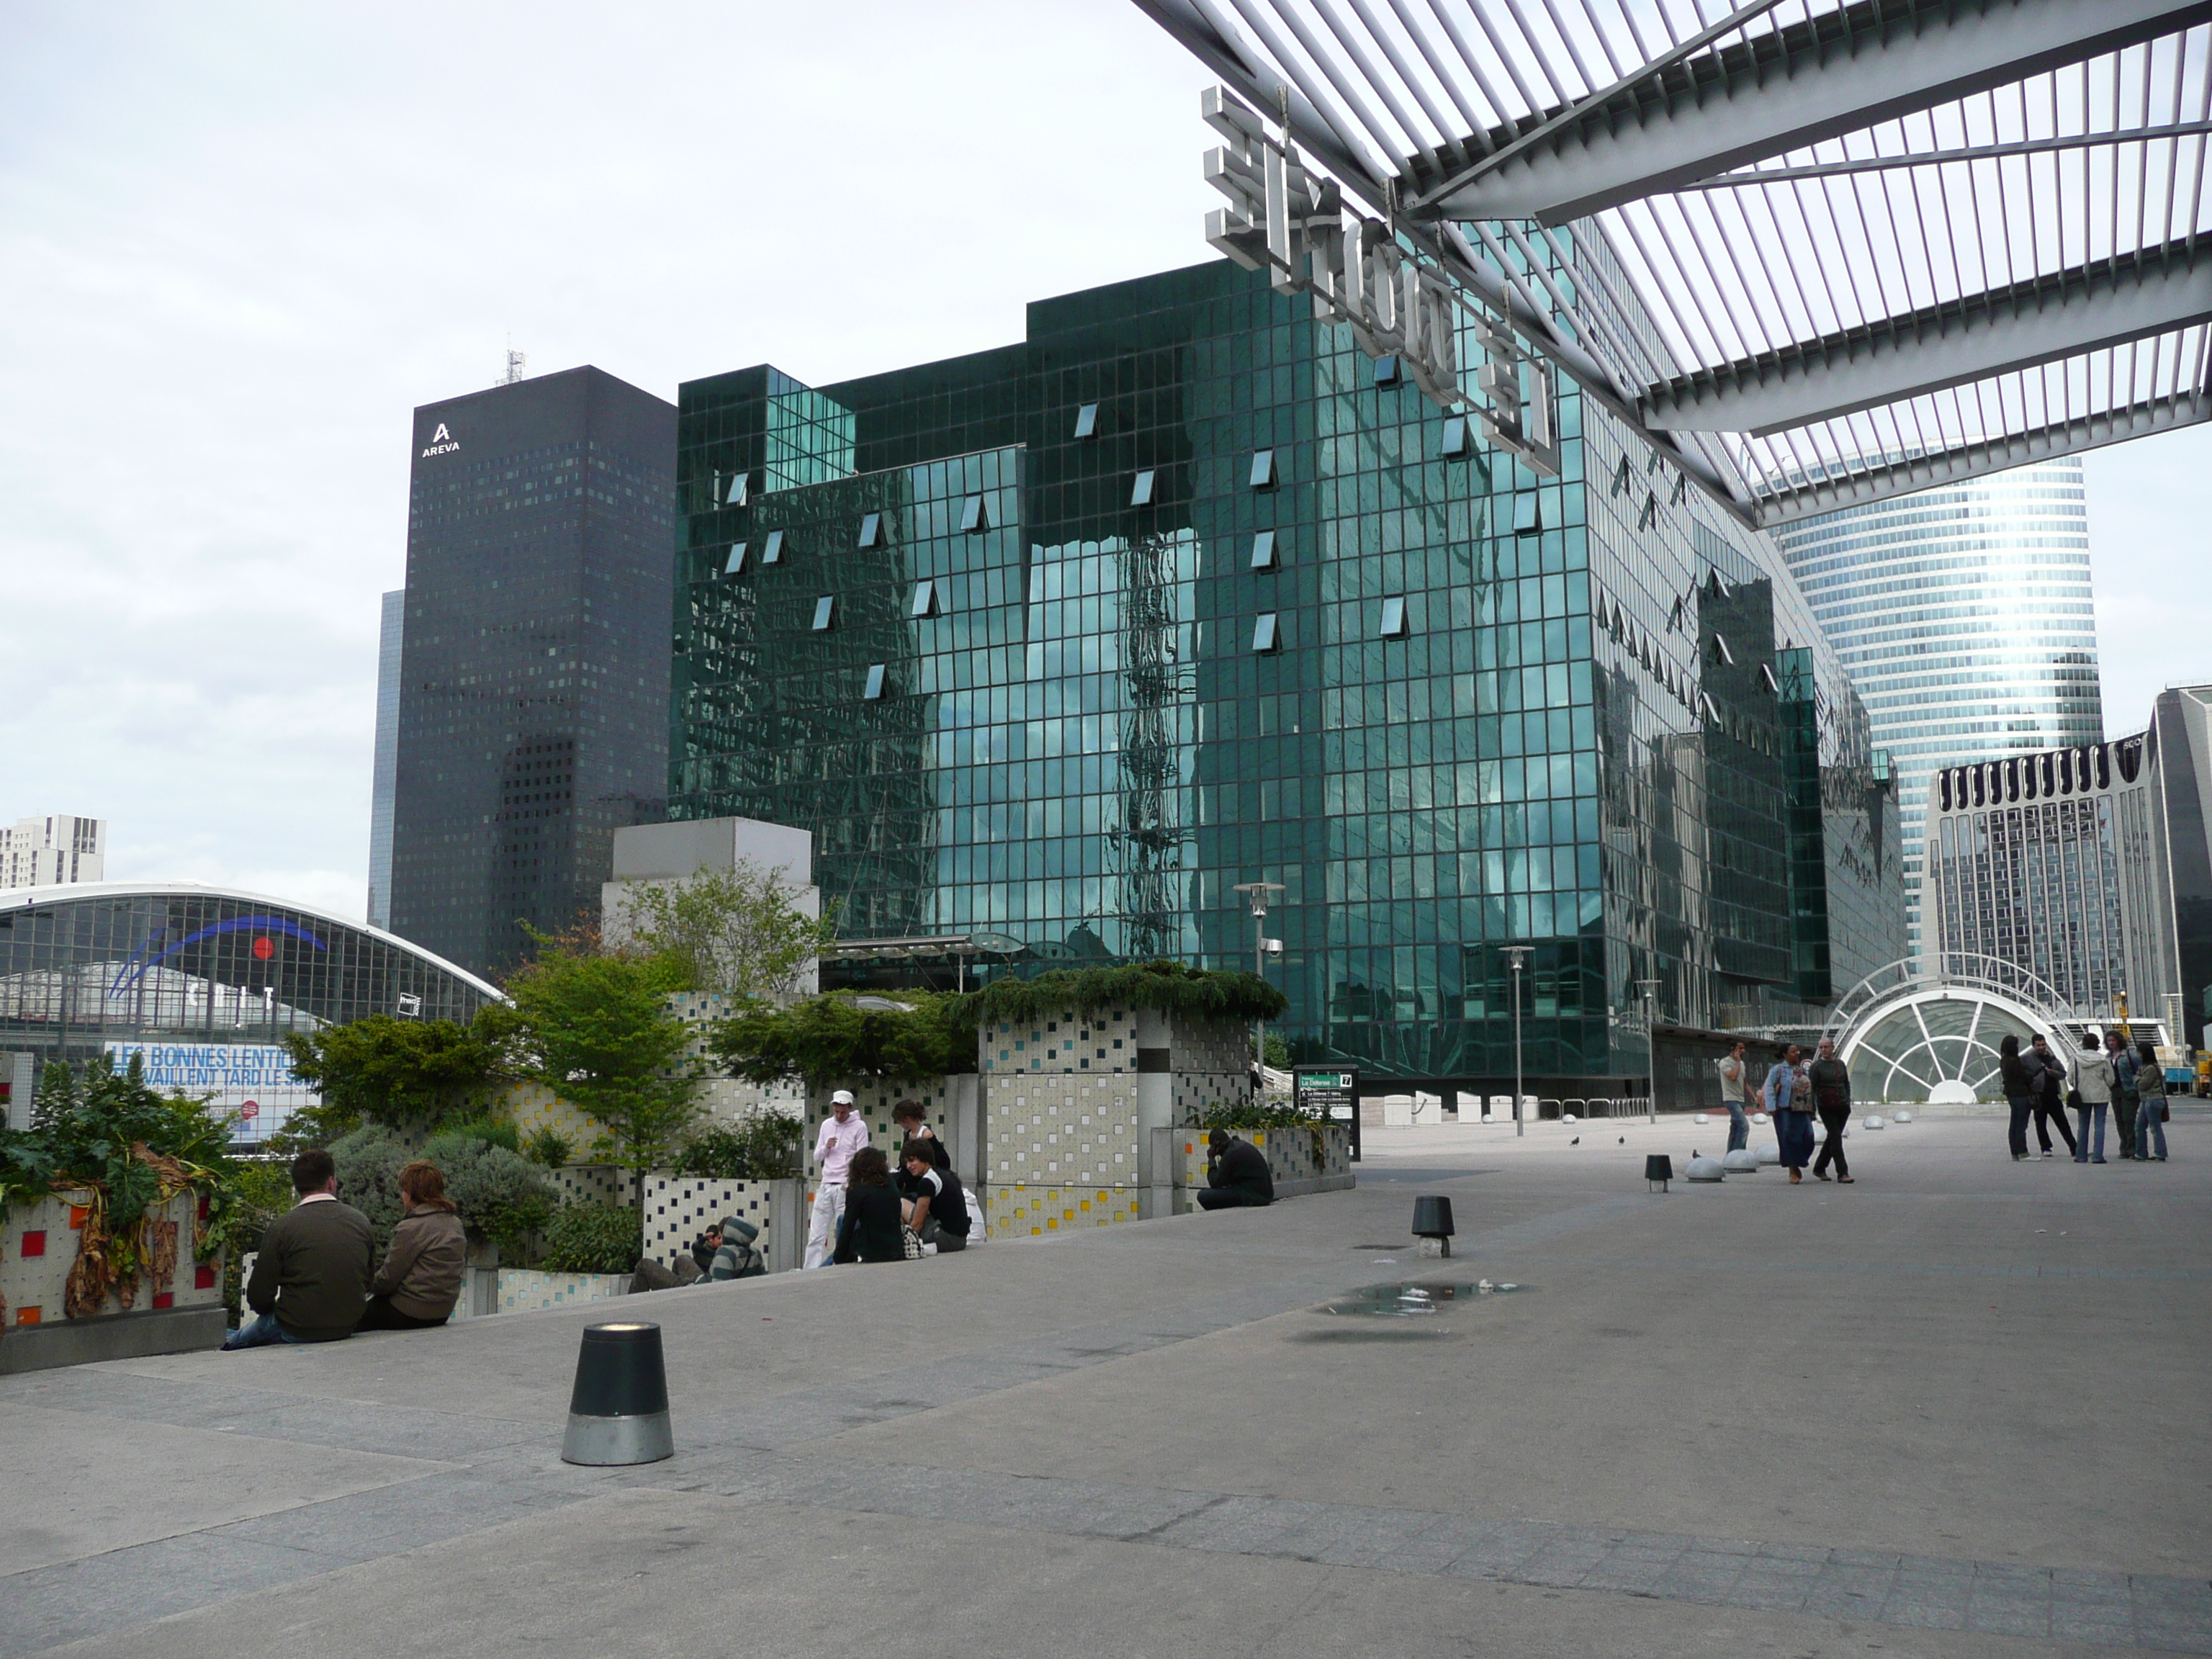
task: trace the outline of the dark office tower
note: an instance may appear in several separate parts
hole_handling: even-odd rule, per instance
[[[391,931],[473,971],[498,973],[526,953],[526,926],[557,932],[598,902],[616,828],[665,816],[676,409],[667,403],[588,366],[493,388],[416,410],[390,901]]]
[[[1656,1048],[1664,1104],[1697,1101],[1724,1027],[1818,1024],[1833,998],[1904,951],[1895,802],[1863,708],[1771,540],[1723,514],[1601,407],[1564,387],[1558,477],[1540,476],[1483,441],[1478,422],[1430,404],[1397,360],[1373,361],[1257,274],[1223,262],[1033,303],[1019,343],[814,389],[760,367],[682,386],[671,817],[763,818],[814,834],[814,876],[846,941],[901,941],[899,951],[824,963],[830,984],[961,972],[921,947],[965,934],[977,974],[1155,956],[1249,969],[1255,932],[1237,883],[1280,884],[1265,931],[1285,945],[1266,971],[1291,998],[1278,1030],[1297,1057],[1494,1097],[1516,1073],[1510,946],[1530,949],[1519,992],[1528,1091],[1564,1099],[1634,1093]]]

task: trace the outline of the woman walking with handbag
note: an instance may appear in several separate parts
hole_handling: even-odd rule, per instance
[[[1769,1073],[1762,1089],[1762,1098],[1776,1126],[1780,1161],[1789,1170],[1790,1184],[1801,1184],[1804,1168],[1813,1157],[1814,1138],[1809,1098],[1798,1097],[1808,1091],[1800,1069],[1803,1051],[1794,1043]]]

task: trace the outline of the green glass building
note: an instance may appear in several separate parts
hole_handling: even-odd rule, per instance
[[[1529,1092],[1566,1098],[1640,1092],[1647,1063],[1639,980],[1656,979],[1662,1103],[1695,1086],[1717,1027],[1794,1024],[1903,948],[1893,799],[1862,708],[1769,540],[1739,526],[1566,386],[1561,476],[1543,478],[1483,443],[1478,421],[1447,413],[1261,277],[1224,261],[1033,303],[1024,343],[816,389],[763,366],[681,387],[670,815],[757,817],[813,831],[816,877],[848,939],[1000,933],[1025,948],[998,969],[1168,955],[1212,966],[1251,966],[1255,929],[1235,884],[1281,883],[1266,930],[1285,945],[1267,968],[1292,1003],[1281,1030],[1300,1060],[1340,1057],[1376,1075],[1478,1092],[1511,1087],[1507,944],[1531,944],[1522,1031]]]

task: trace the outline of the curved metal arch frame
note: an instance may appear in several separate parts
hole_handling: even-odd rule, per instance
[[[1958,1042],[1969,1057],[1973,1052],[1984,1009],[1995,1007],[2033,1031],[2042,1030],[2058,1036],[2070,1022],[2057,1021],[2016,995],[1984,984],[1920,981],[1867,1002],[1837,1042],[1838,1056],[1849,1066],[1862,1050],[1867,1036],[1894,1014],[1938,1002],[1968,1001],[1978,1006],[1974,1018],[1963,1036],[1930,1032],[1921,1018],[1919,1046],[1937,1053],[1936,1044]],[[1903,1067],[1900,1061],[1883,1057],[1888,1069],[1879,1097],[1889,1099],[1888,1082]],[[1958,1079],[1938,1077],[1936,1082],[1957,1080],[1976,1087],[1987,1078],[1968,1080],[1963,1065]],[[1859,1079],[1854,1079],[1855,1091],[1871,1093],[1859,1088]],[[1981,1044],[1994,1056],[1995,1044]],[[1925,1086],[1928,1081],[1909,1073]]]

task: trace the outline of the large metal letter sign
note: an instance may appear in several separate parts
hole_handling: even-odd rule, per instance
[[[1248,270],[1266,270],[1279,293],[1310,293],[1317,320],[1348,325],[1359,349],[1371,359],[1396,356],[1423,394],[1447,410],[1473,402],[1461,386],[1456,331],[1462,302],[1447,276],[1414,258],[1383,222],[1346,212],[1338,183],[1308,172],[1294,144],[1269,136],[1264,118],[1224,87],[1202,94],[1201,115],[1229,143],[1205,154],[1204,176],[1231,204],[1206,216],[1206,239],[1212,246]],[[1508,319],[1494,323],[1477,313],[1474,323],[1489,361],[1480,384],[1493,407],[1480,415],[1491,441],[1547,476],[1557,476],[1559,464],[1551,367],[1516,343]],[[1524,369],[1534,395],[1522,392]]]

